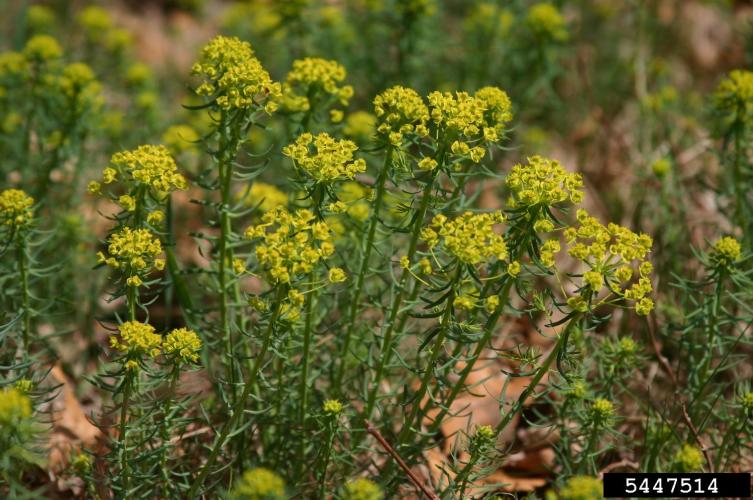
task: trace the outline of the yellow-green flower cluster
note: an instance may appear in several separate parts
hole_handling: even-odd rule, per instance
[[[612,292],[634,302],[637,314],[646,315],[652,310],[654,305],[652,299],[647,296],[653,289],[650,277],[653,267],[647,259],[653,243],[651,237],[645,234],[637,234],[612,222],[605,226],[583,209],[577,211],[578,225],[566,229],[564,233],[568,246],[568,254],[584,263],[589,268],[583,275],[584,289],[589,290],[596,296],[604,285]],[[638,280],[628,287],[637,266],[638,272]],[[583,306],[583,302],[573,300],[571,305]]]
[[[22,53],[11,51],[0,53],[0,78],[5,79],[17,79],[24,76],[27,70],[27,60]]]
[[[40,63],[51,61],[62,57],[63,53],[62,49],[56,39],[48,35],[36,35],[28,40],[23,50],[23,55],[29,62]]]
[[[99,41],[113,28],[113,22],[112,18],[108,12],[100,6],[90,5],[81,10],[77,17],[78,24],[82,29],[87,39],[94,42]]]
[[[741,258],[741,245],[734,237],[722,237],[715,242],[711,254],[711,258],[712,262],[721,267],[729,267]]]
[[[325,414],[332,416],[338,415],[342,412],[343,408],[343,404],[337,400],[329,399],[324,402],[323,406],[323,410]]]
[[[493,2],[481,2],[475,5],[463,22],[463,27],[467,33],[474,34],[480,31],[488,33],[495,30],[496,36],[504,37],[509,34],[511,28],[514,20],[513,15],[508,9],[502,9]]]
[[[324,222],[315,220],[314,213],[305,209],[290,213],[283,207],[263,214],[261,224],[249,227],[245,232],[246,238],[262,240],[256,245],[256,256],[259,263],[267,272],[274,283],[290,283],[297,277],[310,274],[318,263],[330,257],[334,252],[330,227]]]
[[[512,208],[523,207],[550,207],[559,203],[568,201],[574,204],[580,203],[583,198],[583,183],[581,175],[577,173],[570,173],[557,161],[538,156],[534,156],[527,159],[527,163],[513,166],[506,180],[506,184],[510,188],[512,196],[509,204]]]
[[[608,399],[598,398],[591,404],[590,413],[592,419],[597,425],[601,425],[607,422],[614,414],[614,406]]]
[[[348,115],[345,121],[343,132],[346,136],[352,139],[365,142],[369,140],[376,131],[377,120],[375,116],[365,111],[357,111]]]
[[[419,137],[425,137],[429,132],[427,126],[430,117],[428,108],[419,94],[414,89],[398,86],[394,86],[376,96],[374,100],[374,109],[378,122],[377,131],[380,136],[395,147],[399,147],[403,144],[405,137],[414,134]]]
[[[494,231],[494,226],[503,222],[505,218],[501,211],[491,213],[475,214],[467,212],[453,219],[448,219],[440,214],[433,219],[432,224],[421,231],[421,237],[432,250],[439,245],[447,252],[467,264],[478,264],[492,259],[505,260],[508,256],[508,250],[503,237]]]
[[[15,388],[5,388],[0,393],[0,427],[8,426],[9,428],[17,427],[22,421],[31,417],[32,411],[32,406],[30,398],[26,394]]]
[[[49,7],[42,5],[30,5],[26,12],[26,24],[30,31],[34,33],[47,32],[54,27],[56,21],[54,11]]]
[[[259,467],[246,471],[230,493],[229,497],[233,500],[276,500],[285,498],[285,483],[279,475],[268,469]]]
[[[283,154],[294,160],[294,164],[317,182],[331,182],[342,178],[353,179],[357,173],[363,173],[366,169],[365,160],[361,159],[353,160],[354,153],[358,148],[352,141],[335,139],[325,132],[314,136],[309,133],[304,133],[298,137],[294,143],[283,148]]]
[[[98,253],[98,261],[114,268],[123,269],[128,275],[127,284],[131,286],[140,286],[142,281],[139,275],[146,272],[152,267],[158,270],[164,269],[165,259],[157,258],[162,252],[162,247],[159,239],[146,229],[133,229],[124,226],[120,231],[114,233],[110,236],[108,248],[109,257],[105,256],[103,252]]]
[[[120,176],[123,181],[127,182],[134,181],[151,187],[157,194],[161,195],[176,190],[182,190],[188,187],[187,181],[178,171],[176,162],[165,145],[143,145],[134,150],[118,152],[112,156],[109,167],[104,169],[102,183],[107,184],[113,183]]]
[[[714,105],[717,111],[722,115],[722,119],[730,122],[741,121],[749,125],[753,119],[753,72],[745,70],[732,70],[728,77],[721,81],[714,94]]]
[[[200,338],[194,331],[186,328],[178,328],[170,332],[165,338],[163,344],[163,349],[166,355],[170,355],[174,356],[176,360],[183,362],[197,362],[202,345]]]
[[[110,337],[110,346],[114,349],[132,355],[139,356],[146,355],[152,357],[157,357],[160,353],[160,348],[162,344],[162,337],[158,334],[156,334],[153,326],[136,321],[128,321],[118,326],[119,336],[114,336]]]
[[[223,110],[250,109],[259,107],[270,113],[276,110],[282,94],[281,84],[274,82],[255,56],[250,44],[235,37],[218,36],[213,39],[202,49],[199,61],[192,66],[192,73],[203,80],[196,90],[197,94],[215,99],[216,105]]]
[[[603,488],[601,480],[595,477],[587,476],[572,476],[566,483],[559,492],[558,497],[561,500],[601,500],[603,497]]]
[[[67,97],[78,113],[82,113],[89,109],[94,110],[100,109],[104,101],[101,92],[102,88],[90,67],[83,63],[72,63],[65,67],[60,75],[56,80],[56,83],[63,95]]]
[[[484,87],[473,95],[463,92],[431,92],[428,97],[431,119],[446,138],[454,140],[452,147],[452,152],[457,155],[470,155],[473,162],[479,162],[484,153],[483,147],[472,147],[467,143],[476,141],[491,142],[496,142],[500,140],[507,124],[512,118],[510,99],[505,92],[495,87]]]
[[[703,460],[702,452],[697,447],[687,443],[685,443],[677,452],[674,458],[679,467],[682,472],[697,472],[702,470]]]
[[[549,3],[541,3],[533,5],[529,9],[525,21],[526,25],[536,36],[554,41],[561,42],[568,39],[568,34],[566,20],[556,6]]]
[[[21,226],[31,221],[33,214],[32,207],[34,204],[34,199],[20,189],[8,189],[0,192],[0,220],[4,226]]]
[[[257,181],[252,184],[251,190],[239,192],[239,197],[244,205],[248,207],[253,207],[257,206],[261,212],[268,212],[279,207],[286,207],[288,204],[288,195],[273,185]]]
[[[342,496],[343,500],[382,500],[384,496],[378,485],[369,479],[363,478],[359,478],[348,482],[345,486]]]
[[[304,58],[293,62],[292,69],[287,75],[283,90],[284,99],[283,104],[286,110],[292,112],[305,112],[310,110],[312,103],[310,98],[322,99],[322,97],[334,99],[343,106],[347,106],[354,92],[353,87],[349,85],[341,85],[346,77],[346,70],[342,65],[334,61],[317,58]]]

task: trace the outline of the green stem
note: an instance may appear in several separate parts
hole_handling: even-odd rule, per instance
[[[483,351],[489,343],[494,332],[498,320],[501,315],[504,305],[500,305],[489,317],[484,327],[484,336],[476,345],[475,350],[461,372],[460,377],[443,403],[439,414],[437,415],[429,428],[428,434],[432,434],[436,432],[459,394],[465,387],[465,381],[474,368]],[[512,278],[508,278],[501,293],[502,297],[506,298],[514,281]]]
[[[458,263],[456,274],[450,286],[450,290],[445,303],[445,308],[440,323],[439,331],[430,350],[431,354],[422,378],[420,386],[414,397],[414,403],[409,416],[406,420],[398,437],[398,450],[415,434],[414,427],[420,425],[420,420],[419,415],[424,414],[428,405],[422,410],[421,406],[423,398],[427,392],[430,383],[434,375],[434,368],[442,350],[449,324],[452,319],[453,305],[456,293],[456,287],[462,277],[463,266]]]
[[[355,327],[356,319],[360,304],[360,299],[366,274],[368,269],[380,213],[385,191],[386,178],[391,165],[392,148],[387,147],[384,165],[376,181],[376,195],[373,212],[369,224],[368,233],[362,259],[350,305],[347,326],[340,355],[340,362],[334,380],[334,388],[337,393],[342,393],[341,385],[349,354],[350,344]]]
[[[197,475],[187,495],[188,499],[196,498],[197,491],[201,486],[224,444],[231,430],[235,428],[239,418],[244,412],[245,403],[255,385],[262,365],[271,344],[275,324],[279,316],[281,302],[284,295],[284,290],[282,286],[278,287],[272,314],[262,340],[262,345],[249,375],[249,379],[246,383],[241,397],[234,404],[231,415],[223,427],[220,434],[213,445],[212,449],[205,463]]]
[[[365,420],[370,420],[374,408],[377,394],[385,368],[391,358],[393,338],[397,316],[402,304],[403,294],[410,276],[409,272],[403,272],[386,324],[386,329],[380,349],[380,358],[375,375],[372,381],[363,415]],[[428,209],[431,191],[435,178],[433,175],[423,190],[421,203],[415,220],[408,251],[409,264],[413,262],[420,233],[425,215]]]
[[[163,479],[163,498],[170,498],[169,492],[170,476],[167,468],[168,454],[168,445],[170,437],[170,427],[172,404],[175,393],[178,378],[180,373],[178,364],[176,363],[173,368],[170,377],[170,385],[166,396],[163,410],[162,433],[162,445],[161,468]]]
[[[22,290],[23,328],[23,338],[24,356],[29,355],[29,348],[31,329],[31,317],[30,298],[28,274],[28,264],[26,243],[26,239],[23,234],[18,234],[17,251],[17,256]]]
[[[331,421],[329,424],[329,430],[328,443],[325,452],[322,470],[319,482],[319,488],[318,499],[325,499],[325,491],[327,471],[328,468],[335,435],[335,425]]]
[[[499,434],[510,422],[513,418],[523,407],[525,402],[532,394],[543,377],[549,370],[565,344],[572,328],[579,322],[581,316],[576,313],[569,321],[563,332],[561,332],[555,345],[543,363],[536,372],[526,388],[508,413],[504,416],[496,427],[496,434]]]
[[[126,377],[124,383],[123,401],[121,407],[119,427],[119,434],[118,438],[121,455],[121,478],[123,486],[122,495],[127,497],[129,486],[129,468],[127,448],[127,419],[132,387],[132,374],[130,368],[126,367]]]
[[[300,456],[299,467],[304,463],[306,439],[306,414],[308,399],[308,380],[309,358],[311,341],[313,317],[313,305],[315,292],[310,290],[307,295],[305,303],[305,321],[303,337],[302,370],[299,389],[300,400],[299,413],[299,422],[301,434],[299,445]],[[311,282],[314,276],[309,276]]]

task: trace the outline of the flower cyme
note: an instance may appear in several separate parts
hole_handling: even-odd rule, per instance
[[[561,500],[601,500],[603,497],[603,490],[602,481],[596,477],[586,476],[575,476],[570,478],[559,492],[558,498]]]
[[[494,231],[494,226],[505,221],[504,216],[501,211],[489,213],[475,214],[467,212],[453,219],[448,219],[441,215],[436,216],[430,225],[422,230],[421,236],[430,248],[440,245],[444,250],[464,263],[475,265],[492,259],[503,260],[507,259],[508,253],[507,247],[503,237]]]
[[[413,89],[400,86],[394,86],[377,95],[374,100],[374,109],[377,120],[377,132],[382,139],[396,147],[400,147],[406,138],[412,135],[423,137],[429,133],[426,125],[430,118],[429,111],[421,96]]]
[[[363,478],[359,478],[348,482],[345,486],[342,496],[343,500],[382,500],[384,496],[378,485],[369,479]]]
[[[119,152],[114,154],[111,159],[111,166],[103,171],[103,182],[107,184],[115,180],[118,173],[122,174],[128,178],[151,187],[158,193],[168,193],[175,190],[182,190],[188,187],[185,177],[178,172],[176,162],[165,145],[143,145],[133,150]]]
[[[580,174],[568,172],[557,160],[553,160],[538,156],[528,157],[526,164],[518,164],[512,167],[511,171],[506,180],[506,184],[510,188],[512,196],[510,204],[514,207],[549,207],[565,202],[576,204],[581,202],[583,198],[583,182]]]
[[[162,337],[155,333],[154,326],[136,321],[128,321],[118,326],[119,336],[115,336],[110,337],[110,344],[112,348],[122,352],[137,356],[141,356],[146,355],[150,357],[157,357],[160,353],[160,347],[162,343]]]
[[[727,236],[719,239],[714,243],[711,258],[712,262],[721,267],[729,267],[741,258],[741,245],[735,238]]]
[[[165,338],[163,344],[163,349],[165,354],[173,356],[176,360],[184,362],[197,362],[202,345],[200,338],[194,331],[186,328],[179,328],[171,331]]]
[[[30,398],[25,394],[16,388],[5,388],[0,393],[0,426],[7,426],[11,428],[18,426],[24,420],[30,417],[32,413],[32,406]]]
[[[365,159],[354,159],[354,153],[358,148],[352,141],[335,139],[325,132],[315,136],[309,133],[299,135],[295,142],[283,148],[283,154],[292,159],[297,167],[303,171],[317,182],[330,182],[340,179],[353,179],[357,173],[363,173],[366,169]]]
[[[346,71],[344,67],[335,61],[327,60],[320,58],[306,58],[293,61],[291,72],[287,75],[283,90],[283,104],[285,109],[292,112],[304,112],[309,110],[312,105],[311,99],[332,98],[343,106],[347,106],[354,92],[352,86],[342,84],[346,77]]]
[[[566,21],[557,7],[549,3],[538,3],[529,8],[525,21],[526,26],[538,37],[557,42],[567,41],[568,35]]]
[[[260,467],[246,471],[230,493],[229,497],[233,500],[276,500],[285,498],[285,483],[279,475],[268,469]]]
[[[282,96],[281,84],[273,82],[269,74],[255,56],[250,44],[235,37],[217,36],[202,49],[199,60],[192,66],[192,73],[203,81],[196,90],[197,94],[214,99],[214,103],[223,110],[246,109],[261,107],[270,113],[277,108],[277,102]]]
[[[722,80],[719,84],[714,94],[713,100],[716,111],[720,114],[722,119],[730,124],[736,121],[740,121],[749,124],[753,119],[753,72],[745,70],[734,70],[729,73],[728,77]]]
[[[18,189],[11,188],[0,192],[0,221],[3,225],[10,226],[20,226],[29,222],[32,218],[33,213],[32,208],[34,204],[34,199],[23,191]]]

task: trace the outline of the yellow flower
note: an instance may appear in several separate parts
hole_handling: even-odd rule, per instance
[[[602,424],[608,421],[614,415],[614,406],[608,399],[598,398],[593,403],[590,410],[591,418],[598,424]]]
[[[712,261],[718,265],[723,267],[727,267],[733,264],[741,258],[741,247],[739,242],[733,237],[722,237],[715,242],[711,254]]]
[[[376,131],[376,125],[377,121],[375,116],[365,111],[357,111],[348,115],[345,121],[343,132],[346,136],[354,140],[367,142]]]
[[[422,170],[433,170],[438,167],[438,162],[432,158],[430,157],[425,157],[418,162],[418,167]]]
[[[148,267],[148,262],[157,263],[156,256],[162,253],[162,249],[160,241],[148,229],[132,229],[124,226],[121,230],[111,235],[109,240],[108,251],[111,257],[110,259],[100,256],[100,260],[115,268],[126,267],[130,267],[137,270],[142,270]]]
[[[179,173],[175,161],[166,147],[162,145],[143,145],[134,150],[118,152],[111,157],[111,167],[106,168],[103,172],[103,182],[107,183],[112,182],[119,172],[135,181],[149,186],[159,193],[166,193],[176,190],[182,190],[188,187],[186,179]]]
[[[549,3],[541,3],[533,5],[529,9],[525,21],[526,26],[537,36],[543,38],[559,42],[567,40],[569,35],[568,34],[566,22],[559,10],[553,5]]]
[[[427,136],[428,132],[426,125],[430,117],[428,108],[421,97],[414,89],[398,86],[393,86],[374,98],[374,108],[377,121],[377,132],[380,137],[395,147],[401,147],[406,138]]]
[[[239,258],[235,258],[232,263],[234,272],[239,275],[246,273],[247,271],[246,265],[244,260]]]
[[[328,276],[329,281],[332,283],[338,283],[346,281],[347,277],[345,272],[340,268],[335,267],[330,269]]]
[[[38,63],[45,62],[60,58],[63,53],[62,49],[56,39],[48,35],[36,35],[29,39],[24,47],[23,52],[24,57],[29,61]]]
[[[508,264],[507,269],[507,273],[514,278],[518,276],[521,270],[521,266],[519,261],[513,261]]]
[[[580,203],[583,197],[582,187],[583,182],[580,174],[567,172],[558,161],[536,156],[527,159],[527,165],[520,164],[513,166],[506,180],[506,184],[512,192],[513,206],[535,207],[540,206],[551,206],[568,201],[575,204]]]
[[[140,62],[136,62],[128,67],[125,73],[125,80],[128,85],[135,87],[139,87],[143,86],[149,82],[154,78],[153,72],[149,66]]]
[[[139,287],[144,283],[138,275],[134,275],[127,278],[126,283],[129,286],[135,287]]]
[[[103,36],[111,30],[113,26],[113,22],[109,13],[101,7],[94,5],[90,5],[81,10],[77,17],[77,21],[83,30],[87,38],[92,41],[97,41],[101,40]]]
[[[559,491],[559,500],[601,500],[603,497],[603,488],[601,480],[595,477],[585,476],[574,476],[569,479],[563,488]]]
[[[732,122],[739,120],[749,124],[753,121],[753,72],[745,70],[732,70],[728,77],[721,81],[714,94],[714,105],[716,109],[722,116],[725,121]]]
[[[428,275],[432,273],[433,269],[430,260],[427,258],[421,258],[418,263],[421,269],[421,273]]]
[[[269,74],[255,56],[250,44],[235,37],[216,36],[202,49],[199,61],[192,66],[192,73],[203,81],[196,90],[197,94],[211,98],[216,106],[224,110],[260,108],[270,113],[276,109],[276,102],[282,98],[282,88],[278,82],[273,82]]]
[[[163,343],[163,349],[166,354],[170,355],[174,355],[177,361],[188,362],[197,362],[202,347],[202,343],[198,335],[192,330],[185,328],[179,328],[171,331],[166,337]]]
[[[333,416],[340,414],[343,410],[343,406],[341,402],[337,400],[330,400],[332,399],[324,401],[323,408],[324,413]]]
[[[34,204],[34,199],[21,190],[17,189],[6,189],[0,193],[0,220],[3,225],[14,226],[19,226],[31,221],[33,215],[32,208]]]
[[[675,456],[675,461],[679,466],[682,472],[697,472],[702,470],[703,460],[703,456],[701,451],[697,447],[685,442]]]
[[[475,307],[476,303],[473,297],[466,295],[460,295],[454,298],[453,306],[457,308],[467,310],[471,310]]]
[[[499,305],[500,303],[500,299],[498,295],[492,295],[488,297],[487,297],[485,301],[485,307],[487,311],[487,312],[491,313],[495,311]]]
[[[22,421],[32,416],[32,406],[30,398],[26,394],[15,388],[5,388],[0,393],[0,425],[4,427],[7,426],[11,428],[18,426]]]
[[[409,256],[403,255],[400,259],[400,267],[404,269],[408,269],[410,266],[410,261],[408,257]]]
[[[329,258],[335,252],[332,242],[331,230],[325,222],[314,222],[315,216],[311,211],[305,209],[290,213],[283,208],[278,208],[262,215],[261,223],[246,229],[245,234],[247,238],[261,240],[256,246],[255,252],[257,260],[273,283],[289,283],[296,278],[311,274],[320,262]]]
[[[246,471],[230,493],[228,497],[232,500],[281,500],[286,497],[285,492],[285,483],[279,475],[268,469],[259,467]]]
[[[156,225],[161,223],[164,219],[164,213],[160,210],[154,210],[147,215],[147,222],[152,225]]]
[[[342,497],[343,500],[382,500],[384,496],[377,484],[366,478],[359,478],[346,483]]]
[[[430,227],[424,229],[420,235],[430,248],[441,244],[443,249],[463,262],[469,264],[477,264],[492,259],[505,260],[508,254],[507,247],[503,237],[494,231],[494,226],[504,221],[504,215],[499,211],[490,213],[476,214],[466,212],[451,221],[440,215],[435,217]]]
[[[325,132],[314,136],[309,133],[304,133],[298,137],[294,143],[283,148],[283,154],[291,158],[297,167],[302,170],[317,182],[331,182],[343,178],[354,179],[355,174],[365,172],[366,168],[365,160],[361,159],[354,160],[354,153],[358,148],[352,141],[335,139]]]
[[[291,112],[304,112],[309,110],[312,103],[308,100],[313,97],[321,100],[323,94],[338,101],[342,106],[347,106],[353,94],[353,88],[349,85],[341,85],[346,76],[346,69],[337,62],[318,58],[306,58],[293,61],[292,70],[288,73],[283,89],[283,108]]]
[[[132,354],[139,356],[144,355],[155,357],[160,354],[160,347],[162,344],[162,337],[156,333],[153,326],[143,323],[135,321],[128,321],[118,326],[119,338],[113,335],[110,339],[111,347],[122,352]]]
[[[654,289],[649,276],[654,267],[646,260],[653,243],[651,238],[645,234],[637,234],[624,227],[611,223],[606,226],[580,208],[576,213],[578,224],[565,230],[565,238],[568,247],[567,251],[570,256],[582,262],[590,269],[583,274],[585,284],[595,293],[600,291],[605,282],[610,284],[609,290],[616,291],[626,299],[635,301],[636,313],[643,315],[648,314],[654,307],[653,301],[646,296]],[[635,266],[639,271],[638,281],[630,285],[629,281],[634,274]]]
[[[126,210],[132,212],[136,210],[136,200],[129,195],[123,195],[118,198],[118,204],[122,206]]]

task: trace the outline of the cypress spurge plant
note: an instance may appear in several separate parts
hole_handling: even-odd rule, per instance
[[[206,341],[220,356],[227,388],[219,388],[232,406],[237,400],[237,390],[241,379],[235,351],[240,334],[248,335],[244,321],[237,315],[241,300],[238,278],[234,272],[235,248],[239,240],[232,223],[243,211],[237,209],[232,186],[235,181],[253,179],[254,175],[246,169],[241,170],[237,158],[250,130],[262,117],[276,111],[282,93],[280,84],[272,81],[269,75],[255,56],[250,44],[237,39],[219,36],[210,41],[202,50],[199,59],[192,68],[192,74],[201,82],[194,90],[206,102],[195,111],[211,113],[212,129],[204,139],[205,148],[213,160],[201,175],[198,183],[208,192],[207,204],[212,214],[214,226],[218,227],[219,233],[215,238],[211,238],[213,267],[210,280],[218,301],[217,322],[208,326],[208,331],[218,333]],[[244,356],[248,357],[250,351],[244,347]]]

